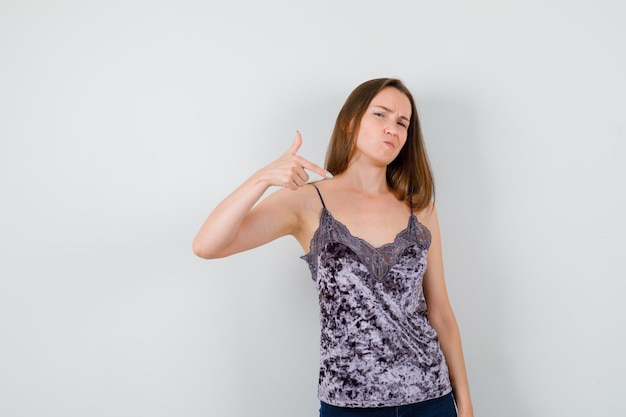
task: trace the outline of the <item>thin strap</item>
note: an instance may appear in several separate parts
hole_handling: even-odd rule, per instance
[[[314,186],[317,192],[323,206],[323,208],[326,208],[324,201],[320,192],[318,188],[315,184],[310,184]]]

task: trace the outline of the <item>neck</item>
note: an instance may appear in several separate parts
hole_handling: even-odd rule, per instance
[[[350,164],[345,172],[340,175],[350,186],[356,190],[362,191],[365,194],[372,196],[389,192],[389,189],[386,178],[386,166],[377,167],[367,166],[367,167],[362,164],[354,163],[356,164]]]

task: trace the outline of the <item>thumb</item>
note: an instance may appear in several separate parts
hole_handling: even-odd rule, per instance
[[[301,146],[302,144],[302,137],[299,131],[297,131],[296,134],[295,140],[287,151],[289,153],[295,155]]]

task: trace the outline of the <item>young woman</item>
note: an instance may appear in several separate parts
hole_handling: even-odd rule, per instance
[[[303,140],[298,132],[293,144],[280,158],[257,171],[216,207],[203,224],[193,243],[193,250],[200,257],[209,259],[227,256],[259,246],[285,235],[294,235],[306,254],[303,258],[309,265],[319,296],[321,333],[319,386],[320,416],[454,416],[471,417],[473,413],[458,327],[449,300],[444,279],[440,234],[434,201],[434,185],[413,97],[401,80],[382,78],[365,82],[353,90],[339,113],[329,145],[325,170],[296,154]],[[311,184],[305,170],[327,178]],[[258,201],[271,185],[283,188]]]

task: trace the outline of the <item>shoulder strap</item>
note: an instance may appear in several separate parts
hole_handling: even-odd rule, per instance
[[[324,201],[318,188],[315,184],[310,184],[314,186],[317,192],[321,202],[324,208],[326,208]]]

